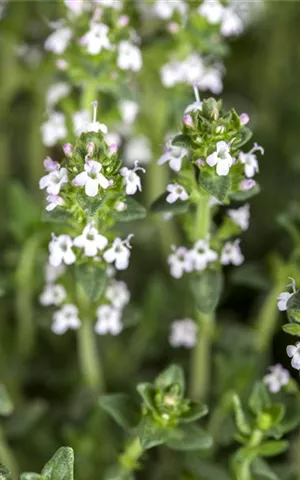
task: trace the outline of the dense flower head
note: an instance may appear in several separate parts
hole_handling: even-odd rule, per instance
[[[196,323],[191,319],[187,318],[182,320],[174,320],[171,325],[171,330],[169,338],[170,345],[174,347],[180,347],[191,348],[195,346],[197,341],[197,335],[198,327]]]
[[[267,386],[270,392],[275,393],[279,392],[282,388],[283,387],[289,383],[290,377],[288,370],[284,369],[281,364],[275,364],[277,365],[270,366],[268,370],[269,370],[269,373],[264,376],[263,381]]]

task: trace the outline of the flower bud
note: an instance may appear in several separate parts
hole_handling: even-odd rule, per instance
[[[58,69],[63,71],[67,70],[68,66],[68,62],[65,60],[61,58],[56,60],[56,65]]]
[[[118,150],[118,146],[117,144],[113,144],[109,146],[109,151],[110,155],[111,155],[115,154]]]
[[[246,191],[250,190],[256,186],[256,182],[252,179],[244,179],[240,184],[240,188],[242,191]]]
[[[72,144],[68,143],[66,144],[64,144],[63,147],[64,154],[69,158],[72,154],[73,152],[73,148]]]
[[[117,24],[119,27],[123,27],[127,26],[129,22],[129,19],[128,15],[123,15],[119,17]]]
[[[179,29],[179,25],[175,22],[170,22],[167,26],[168,31],[173,34],[174,34],[178,33]]]
[[[240,121],[243,126],[247,125],[249,123],[250,119],[249,115],[246,113],[242,113],[240,116]]]
[[[189,115],[185,115],[184,118],[184,124],[189,127],[193,127],[193,120],[191,116]]]
[[[224,133],[226,129],[224,125],[218,125],[216,128],[216,133],[218,134],[222,134]]]

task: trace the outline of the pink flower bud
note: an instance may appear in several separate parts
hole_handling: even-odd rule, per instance
[[[111,155],[115,154],[118,150],[118,146],[117,144],[113,144],[109,146],[109,152]]]
[[[170,22],[167,26],[168,31],[173,34],[174,34],[178,33],[179,29],[179,25],[175,22]]]
[[[242,113],[240,116],[240,120],[242,125],[247,125],[249,123],[250,119],[249,115],[246,113]]]
[[[191,116],[189,115],[185,115],[184,118],[184,124],[189,127],[193,127],[193,120]]]
[[[44,160],[43,164],[46,171],[50,172],[55,170],[59,168],[59,163],[55,161],[54,161],[49,157],[48,157]]]
[[[244,179],[240,184],[240,188],[242,191],[246,191],[250,190],[255,187],[256,183],[253,179]]]
[[[68,62],[65,60],[61,58],[56,60],[56,65],[58,69],[63,71],[67,70],[68,66]]]
[[[205,161],[202,159],[198,159],[197,161],[197,165],[200,166],[200,167],[205,165]]]
[[[129,17],[127,15],[123,15],[119,17],[118,22],[117,21],[118,26],[123,27],[127,26],[129,22]]]
[[[65,144],[64,143],[63,148],[64,154],[68,157],[70,157],[72,154],[73,150],[73,146],[69,143]]]
[[[92,155],[94,153],[95,147],[95,143],[93,142],[88,142],[87,147],[88,155]]]

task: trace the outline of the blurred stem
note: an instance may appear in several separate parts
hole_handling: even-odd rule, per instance
[[[18,324],[17,331],[17,352],[22,358],[26,358],[30,353],[34,344],[35,328],[33,317],[33,310],[32,306],[34,289],[35,261],[37,252],[39,245],[39,237],[35,234],[25,242],[23,249],[21,252],[19,262],[16,273],[16,282],[17,286],[16,293],[16,311]]]
[[[18,478],[18,467],[17,462],[13,453],[5,438],[5,434],[2,427],[0,427],[0,455],[1,463],[7,467],[7,469],[11,472],[12,476],[12,478]]]
[[[95,81],[91,81],[84,84],[83,84],[82,88],[81,101],[81,105],[82,109],[87,110],[92,110],[92,105],[91,107],[92,102],[97,101],[98,99],[98,90],[97,85]]]
[[[78,287],[77,302],[79,306],[80,316],[82,323],[81,327],[77,330],[78,340],[78,356],[81,372],[85,383],[98,393],[102,393],[104,390],[104,380],[99,357],[98,355],[97,348],[96,337],[93,328],[93,323],[89,313],[89,303],[87,297],[80,287]]]
[[[144,452],[142,446],[138,437],[134,437],[128,444],[123,454],[119,458],[119,463],[124,473],[128,473],[132,472],[137,469],[138,469],[139,465],[138,461]]]
[[[41,136],[39,132],[42,116],[44,108],[44,99],[43,95],[37,85],[36,88],[32,104],[30,127],[29,136],[29,148],[28,157],[29,161],[28,165],[29,171],[29,177],[31,190],[34,194],[39,195],[39,179],[43,173],[43,164],[42,162],[45,150],[42,141]]]
[[[211,375],[211,357],[212,339],[214,323],[214,317],[213,313],[205,313],[198,311],[197,316],[198,330],[197,343],[192,353],[191,364],[190,395],[195,399],[199,401],[204,401],[207,397],[209,390],[209,382]],[[209,194],[201,197],[196,213],[194,236],[196,241],[201,239],[205,239],[209,234],[210,228],[210,217]]]
[[[284,280],[282,279],[276,283],[273,288],[269,293],[257,317],[255,324],[255,341],[256,349],[260,352],[265,352],[269,347],[276,329],[277,322],[279,313],[277,306],[277,299],[282,290],[283,292]]]

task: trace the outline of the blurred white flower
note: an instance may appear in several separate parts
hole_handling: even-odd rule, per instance
[[[171,332],[169,338],[170,345],[174,347],[181,347],[191,348],[195,346],[197,341],[197,337],[198,327],[196,323],[192,320],[187,318],[187,319],[173,321],[171,325]]]
[[[205,0],[200,6],[198,9],[199,14],[206,19],[209,23],[213,24],[217,24],[221,22],[224,12],[224,8],[222,4],[217,0]]]
[[[170,266],[170,272],[173,277],[177,279],[181,278],[184,273],[193,271],[193,260],[188,249],[182,246],[177,248],[173,246],[172,249],[172,253],[168,257],[167,261]]]
[[[40,296],[39,295],[39,300],[42,305],[44,306],[48,306],[53,305],[58,306],[64,301],[66,297],[66,293],[65,289],[62,285],[56,284],[58,285],[49,284],[45,286],[44,290]]]
[[[139,111],[139,106],[136,102],[129,100],[124,99],[119,102],[119,108],[123,122],[128,125],[130,125],[134,122]]]
[[[59,140],[64,139],[67,135],[67,129],[65,121],[65,117],[63,113],[57,112],[51,112],[47,121],[42,124],[41,129],[43,144],[48,147],[54,146]]]
[[[195,243],[194,247],[190,251],[190,257],[193,263],[193,270],[201,271],[207,268],[208,263],[215,262],[218,258],[218,253],[213,250],[209,247],[208,240],[200,240]]]
[[[130,299],[130,293],[127,286],[125,282],[122,281],[112,280],[111,284],[108,286],[105,293],[105,297],[110,301],[115,308],[119,309],[123,309],[128,303]]]
[[[64,204],[64,200],[58,195],[48,195],[46,198],[46,199],[48,203],[46,207],[47,212],[48,211],[51,211],[55,209],[57,206],[61,206]]]
[[[101,305],[97,310],[97,322],[95,325],[95,332],[100,335],[103,335],[109,333],[113,335],[118,335],[122,331],[123,327],[121,320],[121,314],[120,310],[112,306],[108,305]]]
[[[85,192],[87,196],[93,197],[97,195],[99,186],[106,190],[109,187],[110,183],[105,176],[101,173],[102,167],[101,163],[93,160],[89,160],[85,162],[84,171],[76,176],[73,182],[74,186],[85,186]]]
[[[130,244],[129,242],[132,235],[130,235],[124,240],[118,237],[113,241],[112,247],[105,251],[103,255],[104,260],[109,263],[114,263],[117,270],[126,270],[129,264],[130,254]]]
[[[93,224],[89,223],[84,229],[81,235],[74,238],[73,245],[80,248],[84,249],[84,255],[91,257],[95,257],[99,250],[103,250],[107,246],[108,242],[107,238],[100,234]]]
[[[118,54],[117,63],[118,67],[122,70],[131,70],[137,72],[142,68],[142,57],[141,52],[139,48],[128,41],[122,40],[118,47]]]
[[[70,94],[70,90],[71,92],[71,87],[68,83],[64,82],[59,82],[50,86],[47,93],[46,98],[46,100],[48,107],[52,107],[63,98]]]
[[[269,373],[263,377],[263,381],[267,386],[270,392],[273,393],[278,393],[281,389],[283,386],[287,385],[290,379],[290,375],[288,370],[284,369],[281,364],[275,364],[277,365],[270,366],[268,370],[269,370],[270,373]]]
[[[158,165],[162,165],[167,162],[168,162],[171,169],[177,172],[180,171],[182,164],[183,159],[188,155],[188,150],[185,148],[177,146],[173,146],[171,142],[171,140],[167,142],[166,149],[165,153],[160,157],[158,161]]]
[[[148,164],[152,157],[152,153],[149,139],[146,137],[141,135],[130,138],[125,145],[124,152],[125,160],[127,165],[134,165],[135,161],[137,161],[141,164]]]
[[[49,262],[52,266],[57,267],[64,263],[68,265],[75,263],[76,257],[72,249],[73,244],[72,239],[69,235],[62,234],[57,237],[53,236],[52,240],[49,244],[49,251],[50,253],[49,258]]]
[[[240,152],[238,158],[241,163],[245,165],[244,167],[244,171],[247,178],[252,178],[255,174],[255,173],[259,171],[259,167],[258,162],[256,155],[255,156],[253,152],[260,151],[262,155],[264,154],[264,150],[262,147],[255,143],[253,147],[248,153]]]
[[[231,209],[227,210],[227,215],[232,219],[234,223],[240,227],[243,231],[245,231],[249,228],[250,214],[250,208],[249,204],[247,204],[237,209]]]
[[[90,112],[86,109],[75,112],[72,117],[74,133],[78,136],[80,136],[84,131],[86,127],[86,126],[90,121]]]
[[[174,184],[168,184],[166,189],[169,193],[166,198],[166,201],[171,204],[177,201],[177,200],[186,201],[189,197],[185,189],[181,184],[176,183]]]
[[[80,43],[86,47],[89,54],[94,55],[101,53],[102,49],[110,50],[112,47],[108,35],[109,31],[109,27],[107,25],[100,23],[91,23],[89,31],[81,38]]]
[[[229,170],[233,163],[233,159],[230,153],[230,147],[227,143],[223,141],[219,141],[216,145],[216,151],[209,155],[206,159],[207,164],[212,167],[216,165],[216,173],[220,176],[225,176],[229,174]]]
[[[225,8],[224,10],[221,27],[221,33],[226,37],[231,36],[235,36],[240,34],[243,33],[244,29],[244,25],[242,20],[232,8]]]
[[[288,300],[292,297],[293,293],[286,292],[282,292],[277,298],[277,306],[280,311],[285,311],[287,310],[287,306]]]
[[[66,27],[59,27],[46,39],[45,44],[45,49],[54,53],[54,54],[61,55],[66,49],[72,37],[72,32],[70,28]]]
[[[187,5],[181,0],[174,1],[166,0],[157,0],[154,5],[153,8],[154,13],[159,17],[165,20],[170,20],[176,10],[177,11],[182,15],[185,14],[185,13],[187,9]]]
[[[296,369],[296,370],[300,370],[300,342],[298,342],[294,345],[288,345],[286,349],[287,354],[291,359],[292,357],[291,363],[292,367]]]
[[[43,163],[44,167],[47,172],[51,172],[56,170],[60,168],[59,163],[55,161],[53,161],[48,155],[44,161]]]
[[[65,265],[62,264],[56,267],[55,267],[49,263],[48,262],[45,266],[45,282],[48,283],[53,283],[60,277],[64,274],[65,270]]]
[[[237,266],[241,265],[244,261],[244,257],[240,249],[240,240],[238,239],[233,242],[226,242],[222,250],[220,260],[222,265],[227,265],[232,264],[236,266]]]
[[[63,334],[70,329],[74,330],[80,328],[81,322],[78,316],[78,310],[76,306],[72,304],[66,304],[58,311],[53,314],[53,322],[51,328],[54,333],[59,335]]]

